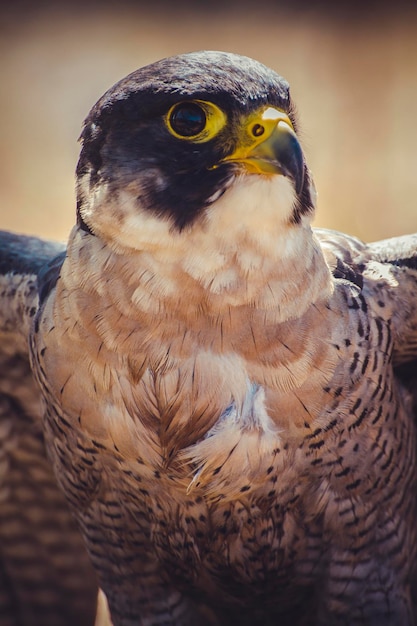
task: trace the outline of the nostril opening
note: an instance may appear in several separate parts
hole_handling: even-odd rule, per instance
[[[252,132],[253,136],[258,137],[263,135],[265,131],[265,127],[260,124],[255,124],[252,129]]]

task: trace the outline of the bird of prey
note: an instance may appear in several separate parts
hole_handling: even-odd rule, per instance
[[[19,399],[25,417],[19,428],[26,439],[40,431],[57,482],[76,521],[109,606],[114,626],[268,625],[353,626],[411,626],[416,623],[417,472],[416,468],[417,234],[367,245],[344,234],[311,228],[317,194],[297,135],[298,127],[287,81],[262,64],[235,54],[205,51],[168,58],[133,72],[106,92],[89,113],[81,136],[82,148],[77,170],[77,221],[64,251],[35,239],[5,233],[0,238],[2,279],[1,325],[7,359],[30,360],[34,380],[24,388],[10,365],[5,364],[6,397]],[[58,551],[73,540],[53,527]],[[34,468],[29,450],[24,456],[29,472]],[[1,481],[14,481],[2,465]],[[38,397],[42,396],[45,409],[41,420]],[[14,429],[17,417],[4,423]],[[32,403],[38,407],[31,422]]]

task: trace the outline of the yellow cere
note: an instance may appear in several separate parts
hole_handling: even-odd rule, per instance
[[[255,112],[243,120],[243,127],[246,131],[241,138],[241,147],[246,146],[250,146],[252,148],[266,140],[274,131],[280,122],[282,122],[288,126],[293,132],[294,130],[292,124],[287,114],[280,110],[274,107],[266,107]]]
[[[277,147],[288,134],[296,135],[293,126],[287,114],[278,108],[267,106],[259,109],[242,118],[238,137],[238,141],[234,151],[223,159],[222,162],[234,162],[240,164],[249,172],[259,174],[273,174],[282,173],[275,153]]]

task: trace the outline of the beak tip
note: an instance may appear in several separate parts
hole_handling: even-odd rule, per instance
[[[291,121],[286,113],[273,107],[268,108],[249,117],[249,121],[243,123],[241,131],[243,138],[234,151],[222,160],[222,162],[231,162],[243,167],[250,173],[272,175],[276,174],[286,176],[292,180],[297,195],[300,195],[303,189],[305,180],[305,164],[303,152]],[[260,127],[264,131],[259,134],[254,133],[254,129]]]
[[[277,142],[276,147],[277,160],[281,165],[285,174],[293,179],[296,193],[299,195],[303,189],[305,177],[305,164],[303,152],[297,136],[293,130],[287,127],[281,129]]]

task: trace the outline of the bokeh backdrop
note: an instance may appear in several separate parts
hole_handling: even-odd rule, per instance
[[[317,225],[340,229],[370,240],[417,230],[417,10],[397,2],[368,4],[361,2],[318,3],[297,1],[282,3],[265,0],[222,2],[97,2],[80,0],[71,2],[18,2],[1,10],[0,29],[1,114],[0,119],[0,227],[65,240],[75,217],[74,173],[79,147],[77,140],[85,115],[102,93],[118,79],[142,65],[169,55],[200,49],[221,49],[252,56],[283,74],[290,83],[301,121],[302,140],[319,194]]]

